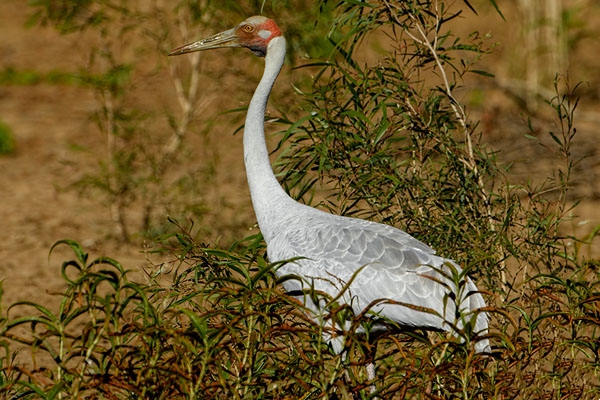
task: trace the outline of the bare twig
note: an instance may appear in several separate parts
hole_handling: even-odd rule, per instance
[[[184,89],[180,75],[174,63],[169,64],[169,70],[175,89],[180,107],[182,112],[173,135],[171,139],[163,149],[163,153],[160,159],[159,167],[156,173],[161,176],[172,160],[174,155],[179,148],[188,130],[190,123],[194,116],[198,98],[197,100],[198,85],[200,73],[199,69],[200,57],[200,53],[190,53],[189,58],[191,64],[190,77],[190,83],[187,91]],[[188,37],[188,30],[183,18],[180,18],[179,27],[183,37]]]

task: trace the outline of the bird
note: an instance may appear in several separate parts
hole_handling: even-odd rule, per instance
[[[351,309],[356,316],[365,313],[374,321],[374,329],[386,330],[390,327],[385,321],[392,322],[402,329],[419,329],[450,332],[459,337],[466,318],[472,321],[477,338],[473,349],[479,353],[491,353],[488,336],[488,317],[484,298],[473,282],[454,261],[438,256],[432,248],[398,228],[372,221],[332,214],[298,202],[288,195],[277,180],[271,165],[264,130],[265,113],[270,93],[285,61],[286,41],[278,25],[271,19],[264,16],[252,16],[231,29],[179,47],[170,52],[170,56],[219,48],[244,47],[265,60],[264,71],[248,106],[243,135],[244,160],[251,199],[259,227],[266,243],[268,260],[272,263],[281,263],[275,272],[281,277],[293,276],[298,278],[282,280],[287,293],[298,298],[315,321],[332,329],[324,330],[324,337],[335,353],[344,355],[344,330],[350,326],[348,321],[330,320],[331,302],[307,294],[307,290],[325,294]],[[370,380],[375,378],[374,365],[370,364],[367,372]],[[462,282],[459,286],[452,278],[453,273],[461,276]]]

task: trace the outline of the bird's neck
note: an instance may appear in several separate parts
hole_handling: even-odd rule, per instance
[[[270,41],[265,59],[265,70],[248,108],[244,132],[244,157],[247,177],[253,205],[259,226],[268,244],[272,233],[269,229],[275,225],[280,218],[277,210],[286,210],[285,206],[295,202],[284,192],[274,174],[270,162],[264,131],[264,120],[266,107],[270,92],[284,62],[286,47],[285,39],[277,36]]]

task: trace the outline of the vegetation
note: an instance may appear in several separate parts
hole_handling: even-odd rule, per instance
[[[0,155],[13,153],[15,149],[15,140],[14,135],[12,131],[8,125],[1,121],[0,122]]]
[[[600,284],[597,260],[586,259],[581,249],[600,231],[600,226],[586,239],[565,235],[562,229],[572,204],[569,195],[572,172],[578,161],[572,158],[577,102],[567,78],[557,75],[547,107],[553,112],[553,128],[540,137],[534,121],[530,123],[533,138],[547,144],[556,157],[554,174],[540,184],[518,184],[508,179],[509,166],[481,140],[480,130],[456,95],[469,73],[493,79],[476,64],[492,47],[487,38],[476,31],[463,38],[453,33],[454,24],[473,6],[436,1],[318,2],[319,25],[290,25],[292,38],[312,30],[329,39],[311,49],[300,40],[292,55],[305,51],[319,56],[302,67],[313,76],[295,85],[304,102],[300,111],[284,103],[274,120],[284,127],[277,135],[279,156],[276,166],[282,182],[295,197],[336,213],[377,220],[402,228],[463,265],[485,293],[491,319],[492,357],[473,353],[471,344],[440,333],[412,332],[376,337],[377,378],[370,383],[365,370],[373,344],[354,332],[359,326],[369,331],[369,321],[355,315],[345,343],[348,357],[333,354],[322,339],[322,328],[306,318],[301,306],[282,293],[259,234],[224,247],[203,243],[203,230],[170,218],[170,225],[152,229],[153,216],[180,207],[176,214],[202,216],[185,191],[211,179],[209,173],[184,177],[173,167],[186,158],[186,141],[201,101],[198,89],[200,59],[192,56],[190,70],[170,69],[180,111],[137,109],[129,96],[140,74],[145,77],[166,66],[163,55],[171,45],[176,27],[187,33],[210,20],[219,21],[207,34],[238,22],[230,15],[258,13],[258,8],[231,2],[180,2],[174,10],[154,6],[138,10],[104,0],[73,1],[35,2],[35,21],[51,24],[63,32],[96,31],[100,44],[92,51],[86,84],[98,93],[101,107],[96,117],[110,154],[76,184],[105,193],[123,239],[131,238],[127,209],[135,204],[145,210],[140,231],[155,232],[155,251],[171,259],[146,271],[147,279],[137,280],[116,260],[106,257],[91,260],[79,243],[65,239],[53,246],[69,246],[74,258],[61,264],[66,290],[58,296],[56,309],[27,300],[10,305],[2,316],[0,390],[5,398],[97,398],[370,399],[594,399],[600,394],[599,370]],[[141,52],[161,55],[140,66],[120,46],[134,36]],[[273,9],[293,21],[301,19],[294,10],[318,11],[298,2],[272,2]],[[368,43],[375,40],[380,47],[376,53]],[[349,312],[334,306],[332,313]]]

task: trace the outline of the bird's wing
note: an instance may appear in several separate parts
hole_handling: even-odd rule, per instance
[[[385,299],[435,310],[439,315],[448,315],[443,305],[451,290],[448,279],[438,271],[448,268],[444,265],[447,260],[437,257],[431,248],[401,230],[381,224],[362,220],[332,216],[332,218],[307,219],[292,225],[274,240],[273,251],[269,249],[270,258],[275,261],[303,257],[283,267],[282,272],[315,279],[313,286],[335,297],[341,288],[351,281],[346,299],[358,313],[375,300]],[[406,325],[441,327],[438,318],[429,319],[417,311],[405,309],[394,311],[381,304],[376,310],[385,310],[386,316]],[[422,325],[416,319],[425,320]]]

